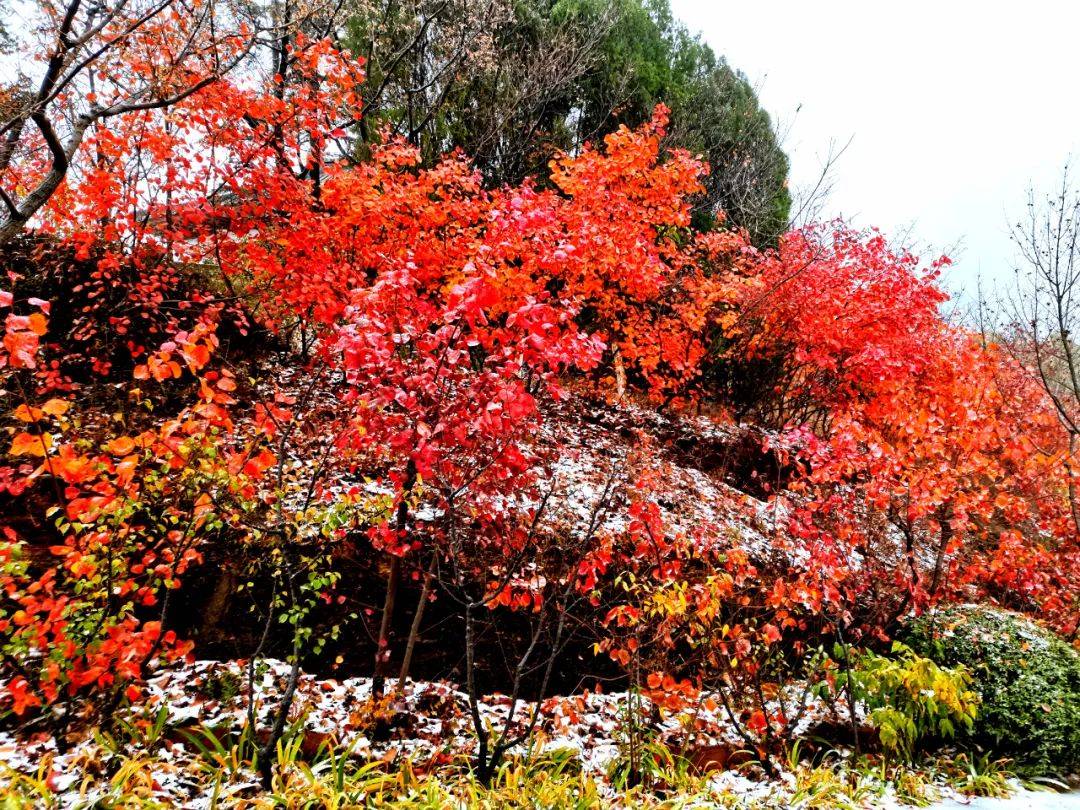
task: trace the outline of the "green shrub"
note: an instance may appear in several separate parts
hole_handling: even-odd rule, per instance
[[[883,656],[870,652],[862,653],[856,661],[852,676],[855,696],[867,709],[869,722],[878,732],[883,749],[891,756],[899,756],[910,762],[914,757],[918,743],[925,738],[951,738],[960,730],[971,730],[977,713],[978,695],[970,689],[971,678],[965,666],[943,667],[900,643],[894,643],[891,656]]]
[[[898,642],[894,642],[890,654],[882,655],[872,651],[835,644],[831,657],[823,653],[819,665],[833,672],[832,677],[819,681],[813,688],[814,693],[836,708],[838,703],[845,706],[850,694],[858,706],[857,712],[875,732],[886,758],[912,763],[925,740],[940,741],[954,737],[958,731],[971,731],[978,708],[979,696],[971,687],[971,676],[965,666],[946,667]]]
[[[980,694],[981,703],[971,736],[996,752],[1010,756],[1027,769],[1041,771],[1063,771],[1080,764],[1080,654],[1057,636],[1019,614],[986,606],[952,606],[927,614],[909,623],[902,636],[912,648],[946,666],[965,665],[972,677],[972,687]]]

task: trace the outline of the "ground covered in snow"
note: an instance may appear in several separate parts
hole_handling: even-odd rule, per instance
[[[39,779],[51,793],[41,804],[66,808],[107,806],[116,789],[121,753],[141,755],[146,781],[142,794],[151,806],[180,807],[247,806],[262,793],[256,772],[228,752],[248,721],[249,698],[254,703],[257,726],[266,728],[290,669],[283,661],[266,660],[253,663],[200,661],[161,672],[151,679],[144,700],[128,712],[129,734],[73,733],[60,751],[54,738],[43,732],[20,736],[0,733],[0,788],[13,785],[18,774]],[[388,703],[376,724],[370,678],[320,679],[304,674],[291,715],[300,758],[317,758],[321,748],[345,752],[354,763],[378,762],[389,771],[402,766],[429,773],[466,760],[475,746],[467,695],[447,682],[411,682]],[[561,751],[578,760],[582,774],[596,780],[602,796],[618,807],[619,797],[609,783],[610,770],[626,752],[621,734],[626,718],[626,693],[587,693],[544,701],[532,751]],[[778,778],[767,780],[757,768],[744,768],[705,776],[708,796],[693,800],[696,807],[829,807],[805,796],[806,774],[782,772]],[[702,707],[690,714],[649,713],[651,734],[674,743],[692,739],[697,746],[735,749],[741,742],[721,712]],[[981,810],[1066,810],[1080,807],[1080,794],[1037,793],[1020,790],[1009,799],[966,798],[940,783],[934,791],[944,798],[934,808],[972,807]],[[479,705],[485,722],[498,730],[512,712],[520,724],[534,706],[494,694]],[[854,807],[894,807],[901,804],[885,785],[862,796]],[[823,709],[812,705],[808,717],[820,717]]]
[[[1008,798],[994,798],[986,797],[966,798],[962,800],[952,798],[941,801],[932,806],[936,810],[959,810],[964,807],[970,810],[1080,810],[1080,792],[1065,793],[1045,792],[1037,792],[1021,789]]]

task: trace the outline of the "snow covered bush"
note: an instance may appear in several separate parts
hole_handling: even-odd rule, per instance
[[[1080,654],[1056,635],[1019,614],[983,605],[952,606],[922,615],[905,629],[907,643],[944,666],[964,665],[971,672],[973,688],[981,694],[981,707],[971,733],[974,739],[991,747],[996,753],[1012,755],[1023,766],[1037,771],[1058,770],[1080,764]]]

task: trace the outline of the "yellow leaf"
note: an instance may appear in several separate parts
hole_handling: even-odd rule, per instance
[[[58,398],[52,398],[45,403],[40,410],[51,416],[58,417],[67,412],[71,405],[69,401]]]

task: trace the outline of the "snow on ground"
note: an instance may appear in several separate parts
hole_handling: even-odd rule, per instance
[[[135,709],[151,720],[164,710],[169,726],[189,732],[167,731],[155,747],[152,762],[153,798],[168,806],[197,808],[210,807],[208,769],[224,781],[217,787],[220,799],[241,801],[258,793],[258,777],[241,763],[226,774],[218,761],[209,762],[192,740],[203,730],[224,744],[245,725],[248,689],[254,695],[258,726],[266,728],[290,669],[286,662],[269,659],[258,662],[252,672],[246,662],[201,661],[164,670],[151,679],[143,701]],[[305,755],[310,756],[321,742],[332,742],[358,760],[382,760],[392,767],[408,759],[417,768],[449,762],[472,753],[474,744],[467,696],[450,682],[411,682],[392,700],[388,731],[374,740],[370,678],[320,679],[302,673],[291,718],[304,728]],[[53,739],[41,733],[20,738],[0,732],[0,794],[10,771],[46,777],[60,808],[86,807],[107,799],[108,781],[102,774],[111,753],[101,739],[82,738],[60,754]],[[618,729],[625,723],[626,693],[587,693],[544,700],[535,738],[544,749],[575,750],[585,772],[593,776],[609,798],[617,799],[603,780],[608,767],[620,753]],[[701,707],[696,713],[664,714],[651,712],[646,701],[645,710],[654,731],[677,747],[693,730],[697,745],[741,747],[740,740],[721,712]],[[740,806],[786,807],[795,779],[790,773],[773,782],[753,778],[743,771],[720,771],[709,781],[714,795],[738,800]],[[944,810],[968,807],[978,810],[1080,810],[1080,794],[1019,792],[1009,800],[951,798],[932,806]],[[479,703],[484,721],[499,729],[512,710],[520,721],[535,705],[521,701],[515,708],[505,695],[490,695]],[[867,807],[900,807],[886,797]],[[810,713],[822,717],[820,706],[810,706]],[[136,740],[132,752],[139,753],[141,737]]]
[[[610,503],[597,514],[601,530],[615,533],[625,529],[628,486],[633,483],[634,465],[644,462],[663,471],[664,489],[656,498],[666,525],[673,531],[689,534],[702,531],[731,541],[733,534],[751,556],[764,557],[776,552],[771,539],[776,523],[784,517],[782,509],[738,490],[723,480],[723,470],[699,467],[693,453],[674,452],[674,442],[710,448],[710,452],[747,440],[746,428],[723,423],[705,416],[679,415],[665,416],[627,401],[614,406],[575,396],[548,416],[535,439],[538,450],[554,451],[556,458],[551,466],[553,494],[549,508],[551,521],[588,526],[609,482],[613,483]]]
[[[371,678],[321,679],[302,673],[291,718],[301,720],[312,735],[327,735],[362,758],[381,758],[395,754],[421,760],[441,754],[470,753],[474,741],[467,695],[448,682],[407,682],[402,693],[392,699],[389,739],[378,741],[369,738]],[[245,724],[249,674],[246,662],[198,662],[166,671],[150,679],[144,706],[152,713],[166,706],[170,724],[184,724],[237,730]],[[568,747],[579,751],[586,769],[601,771],[609,762],[607,746],[625,713],[626,694],[586,692],[580,695],[545,699],[537,729],[548,747]],[[290,667],[284,662],[267,658],[257,664],[252,685],[259,723],[265,724],[277,706],[276,697],[282,692]],[[514,706],[509,697],[499,694],[487,696],[479,702],[483,720],[499,729],[513,711],[516,724],[525,721],[535,704],[521,700]],[[704,744],[740,743],[739,738],[719,713],[702,708],[696,718],[700,739]],[[668,715],[653,722],[660,735],[676,736],[691,720],[687,715]]]
[[[981,797],[963,800],[952,798],[931,805],[931,810],[1080,810],[1080,792],[1061,793],[1047,792],[1037,792],[1021,789],[1008,798],[989,798]]]
[[[408,682],[402,692],[391,700],[389,730],[374,740],[370,678],[320,679],[302,673],[290,719],[300,724],[312,752],[323,741],[334,743],[338,750],[348,749],[356,760],[381,760],[393,766],[408,760],[417,768],[442,764],[473,753],[475,744],[467,695],[448,682]],[[291,668],[286,662],[266,658],[249,670],[248,662],[198,661],[164,670],[150,679],[143,699],[135,710],[152,721],[164,710],[167,727],[188,730],[169,734],[155,750],[154,798],[175,806],[202,807],[208,803],[200,791],[199,770],[207,766],[192,741],[205,731],[224,743],[242,729],[247,719],[247,695],[253,695],[258,727],[267,729]],[[616,730],[625,720],[626,693],[588,693],[545,700],[534,738],[546,749],[575,750],[584,770],[600,779],[619,751]],[[80,739],[61,754],[52,738],[42,734],[21,738],[0,732],[0,794],[7,769],[33,776],[43,770],[62,807],[81,807],[101,798],[108,785],[94,775],[109,754],[95,738]],[[520,725],[536,705],[497,694],[485,697],[478,705],[484,722],[498,731],[512,712]],[[739,745],[738,737],[718,713],[702,710],[696,721],[699,743]],[[231,775],[221,794],[239,799],[257,789],[257,778],[247,768]],[[685,715],[655,715],[652,724],[659,736],[680,737],[694,720]]]

